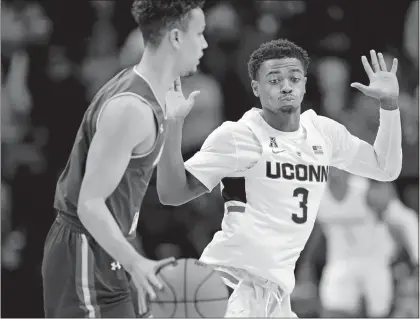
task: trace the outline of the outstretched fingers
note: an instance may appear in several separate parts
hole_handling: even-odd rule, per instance
[[[398,60],[399,59],[395,58],[393,60],[392,69],[391,67],[391,72],[394,74],[396,74],[398,66]]]
[[[369,93],[369,87],[357,82],[353,83],[351,83],[350,86],[357,89],[365,94],[367,94],[368,91]]]
[[[374,73],[366,57],[367,56],[362,56],[362,58],[361,58],[363,66],[367,75],[369,79],[372,77],[373,77]]]
[[[370,53],[371,57],[371,61],[374,72],[379,72],[380,70],[378,59],[376,54],[375,50],[371,50]]]
[[[379,64],[382,71],[388,72],[387,71],[387,67],[383,56],[382,53],[378,53]]]
[[[371,62],[370,64],[366,56],[362,56],[361,60],[366,73],[368,75],[369,79],[376,73],[381,71],[385,72],[389,72],[388,71],[384,57],[382,53],[380,53],[376,54],[375,50],[371,50],[370,52],[371,58]],[[390,72],[396,74],[398,66],[398,60],[394,57],[392,66]]]

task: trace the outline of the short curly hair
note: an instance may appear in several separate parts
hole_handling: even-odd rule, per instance
[[[181,30],[186,31],[188,26],[188,19],[190,11],[196,8],[202,8],[204,4],[204,0],[134,0],[131,11],[133,16],[143,35],[144,41],[146,43],[150,43],[154,45],[158,45],[165,31],[178,24]]]
[[[248,72],[251,80],[256,80],[258,72],[262,63],[268,60],[274,59],[289,58],[295,58],[301,61],[304,68],[304,72],[306,73],[309,65],[310,59],[307,53],[308,52],[294,43],[286,39],[277,39],[261,44],[259,48],[254,51],[251,55],[248,64]]]

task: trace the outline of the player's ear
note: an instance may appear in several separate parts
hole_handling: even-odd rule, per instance
[[[304,77],[303,82],[304,80],[304,93],[306,93],[306,89],[307,77]]]
[[[180,48],[182,41],[182,33],[179,29],[175,28],[169,31],[169,39],[170,43],[174,46],[174,48],[178,50]]]
[[[251,81],[251,85],[254,95],[257,97],[259,97],[260,93],[259,95],[259,85],[258,81],[254,80]]]

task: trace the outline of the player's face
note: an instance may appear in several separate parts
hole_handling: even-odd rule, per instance
[[[201,8],[197,8],[190,11],[188,27],[186,32],[180,32],[179,48],[177,51],[177,58],[180,76],[186,76],[194,74],[197,70],[200,58],[203,56],[203,50],[207,48],[208,45],[203,34],[205,27],[205,17]]]
[[[301,61],[295,58],[283,58],[264,61],[261,66],[257,75],[257,81],[252,81],[252,87],[255,95],[259,97],[263,108],[267,108],[271,111],[275,113],[281,112],[286,113],[293,113],[300,110],[300,106],[306,91],[306,83],[307,79],[305,76],[304,69]]]

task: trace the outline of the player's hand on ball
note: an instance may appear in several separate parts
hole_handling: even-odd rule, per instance
[[[187,116],[194,105],[196,98],[201,91],[193,91],[186,100],[182,91],[181,82],[180,78],[178,78],[174,83],[173,87],[167,92],[166,99],[166,112],[167,118],[180,118],[184,119]]]
[[[358,83],[352,83],[351,86],[359,90],[366,95],[377,99],[382,102],[395,101],[399,95],[399,86],[396,74],[398,65],[398,61],[395,57],[390,71],[387,70],[387,67],[382,53],[377,53],[373,50],[370,51],[371,57],[371,65],[366,57],[362,55],[362,63],[370,82],[368,86]]]
[[[152,300],[156,299],[156,293],[155,291],[163,289],[163,284],[156,275],[160,269],[166,266],[175,262],[175,258],[172,257],[157,261],[156,261],[145,258],[133,264],[129,272],[131,276],[133,282],[137,290],[138,295],[139,309],[141,313],[146,313],[148,310],[148,300]]]

